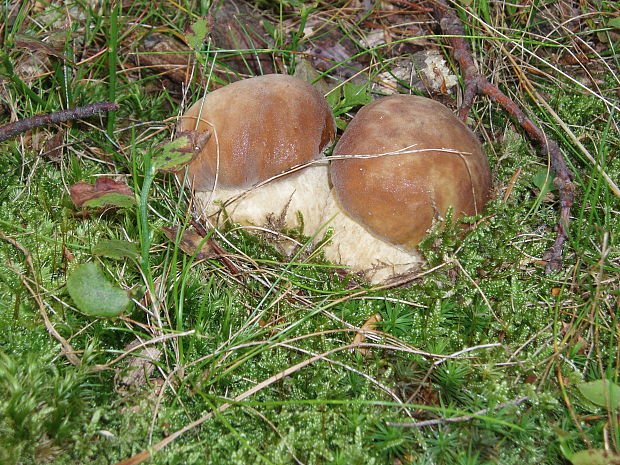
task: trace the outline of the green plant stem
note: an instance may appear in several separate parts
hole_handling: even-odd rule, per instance
[[[149,191],[155,176],[155,172],[150,163],[150,157],[145,157],[145,174],[140,193],[139,209],[138,210],[141,251],[141,268],[144,275],[147,279],[149,287],[152,289],[152,276],[150,270],[150,249],[152,238],[150,227],[148,221],[148,201]]]
[[[111,102],[116,100],[116,80],[117,58],[117,39],[118,35],[117,16],[118,16],[120,3],[113,4],[110,21],[110,31],[108,35],[109,40],[108,45],[108,96]],[[109,138],[113,140],[113,136],[116,112],[110,112],[108,120],[107,131]]]

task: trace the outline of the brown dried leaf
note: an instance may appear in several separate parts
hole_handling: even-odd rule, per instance
[[[215,47],[229,51],[236,50],[240,51],[232,54],[228,52],[221,59],[231,70],[243,74],[268,74],[276,72],[271,53],[242,52],[246,50],[267,49],[272,46],[272,41],[262,21],[269,21],[257,11],[244,2],[230,0],[221,3],[214,16],[214,20],[211,25],[210,32]],[[232,73],[228,73],[228,77],[233,80],[239,79]]]
[[[132,206],[135,202],[135,197],[128,185],[122,182],[118,182],[111,178],[107,177],[98,177],[93,185],[83,181],[78,182],[70,187],[70,195],[73,202],[77,207],[93,207],[95,208],[104,206],[125,207]]]
[[[64,128],[60,130],[46,142],[45,147],[44,155],[48,160],[52,162],[59,163],[62,159],[62,151],[65,132]]]
[[[48,56],[53,56],[74,65],[74,63],[70,60],[62,53],[62,49],[53,47],[53,46],[38,39],[24,35],[18,35],[14,41],[15,47],[29,50],[32,52],[38,52]]]
[[[31,52],[28,51],[21,54],[14,64],[14,72],[22,81],[29,82],[40,77],[41,75],[51,71],[51,63],[47,55],[39,51]]]
[[[363,325],[361,328],[361,331],[356,334],[353,340],[353,344],[359,344],[365,341],[366,337],[364,333],[366,331],[376,331],[378,324],[382,319],[381,315],[377,313],[369,318]],[[360,347],[356,349],[364,356],[367,356],[369,352],[369,348]]]
[[[136,387],[140,387],[146,384],[155,368],[154,362],[158,361],[162,352],[155,347],[151,346],[144,348],[134,356],[129,357],[128,361],[127,371],[120,379],[120,383],[127,386]],[[135,341],[126,348],[126,350],[131,350],[139,344],[139,341]]]
[[[186,229],[182,234],[179,243],[181,250],[187,254],[195,257],[197,261],[199,261],[211,258],[217,255],[216,251],[211,246],[209,241],[192,229]],[[162,228],[163,233],[171,242],[175,242],[177,240],[178,228],[177,226],[169,228]]]
[[[186,83],[192,73],[195,61],[194,51],[184,43],[174,38],[161,33],[151,33],[144,38],[139,44],[136,50],[137,54],[131,54],[131,59],[140,66],[145,66],[151,68],[156,72],[169,78],[177,83]],[[197,67],[193,70],[197,80],[201,79],[200,69]]]
[[[347,79],[357,75],[362,68],[363,70],[363,65],[357,61],[351,59],[358,51],[352,41],[348,38],[343,36],[342,31],[333,29],[327,33],[306,43],[303,51],[315,69],[324,72],[329,70],[331,74],[343,79]],[[308,22],[307,28],[310,32],[314,29],[320,30],[323,25],[320,21],[316,20]],[[359,79],[367,79],[367,76],[363,76]]]
[[[63,252],[64,260],[69,263],[71,263],[75,260],[74,256],[71,252],[67,247],[63,247]]]

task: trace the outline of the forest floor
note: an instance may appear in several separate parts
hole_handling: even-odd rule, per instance
[[[559,203],[548,160],[515,121],[487,97],[477,96],[466,122],[483,143],[493,172],[492,199],[482,214],[467,220],[467,235],[458,224],[434,229],[419,248],[426,262],[404,285],[379,288],[312,253],[287,258],[263,238],[235,226],[208,232],[228,256],[197,257],[176,235],[192,222],[191,196],[172,175],[153,170],[153,156],[173,137],[179,115],[204,94],[242,78],[275,72],[296,75],[321,89],[334,111],[340,135],[359,107],[383,95],[406,93],[429,96],[457,112],[464,91],[460,71],[428,3],[399,0],[355,1],[150,1],[12,1],[0,5],[0,124],[102,101],[118,102],[118,111],[35,129],[0,142],[0,463],[115,464],[148,450],[129,463],[230,464],[611,464],[620,462],[619,314],[620,284],[620,132],[620,15],[614,1],[489,2],[485,0],[460,1],[454,10],[463,23],[478,71],[516,102],[563,150],[577,187],[561,269],[547,274],[543,255],[555,239]],[[120,317],[92,317],[66,283],[89,270],[80,286],[120,296]],[[70,195],[71,185],[98,180],[113,186],[107,199],[77,208]],[[301,244],[308,239],[289,230]]]

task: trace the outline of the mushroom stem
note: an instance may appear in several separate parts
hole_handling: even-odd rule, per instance
[[[419,267],[422,260],[416,252],[408,251],[377,238],[343,212],[329,183],[328,167],[326,163],[304,167],[299,173],[249,189],[218,187],[215,191],[197,192],[196,197],[199,207],[213,224],[222,224],[229,220],[249,228],[258,228],[275,233],[273,242],[283,253],[291,255],[299,244],[280,233],[284,229],[299,229],[303,235],[314,238],[313,244],[320,244],[329,230],[332,234],[330,239],[320,246],[326,258],[332,262],[341,264],[354,273],[360,273],[373,284],[384,282],[389,278]]]

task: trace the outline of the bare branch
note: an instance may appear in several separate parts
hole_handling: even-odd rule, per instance
[[[35,128],[42,126],[59,123],[71,120],[86,118],[94,115],[98,113],[115,111],[120,108],[118,104],[113,102],[98,102],[75,108],[63,110],[56,112],[43,115],[39,115],[23,119],[0,127],[0,142]]]

